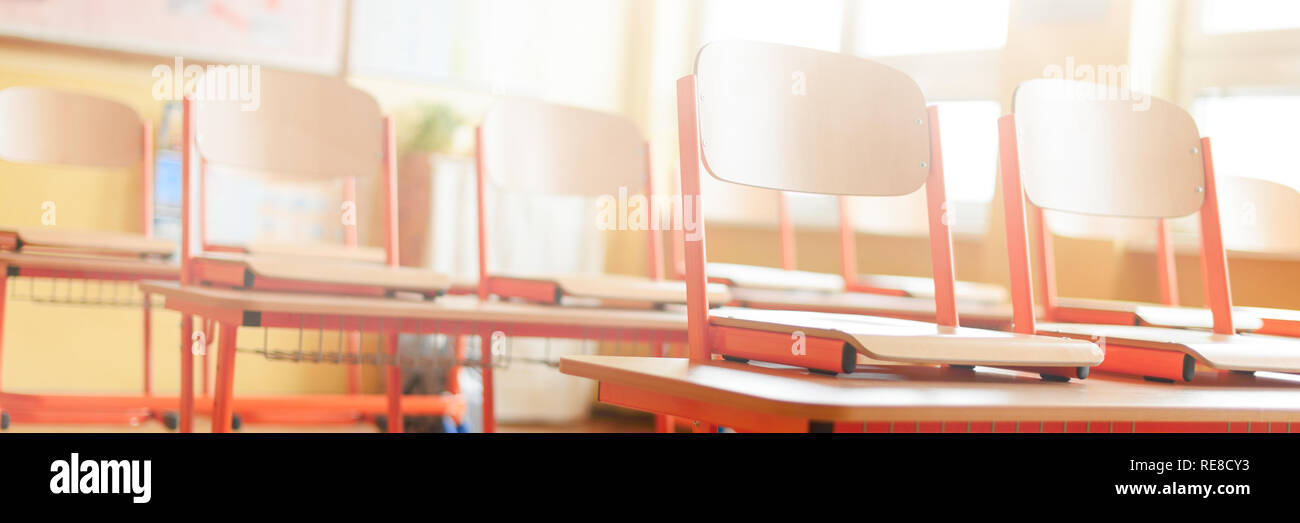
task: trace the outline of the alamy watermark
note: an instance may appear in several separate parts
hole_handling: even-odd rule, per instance
[[[623,231],[651,231],[684,230],[687,241],[697,241],[701,238],[700,227],[702,220],[701,200],[698,196],[656,194],[650,197],[643,194],[634,194],[626,187],[619,187],[617,195],[605,194],[597,197],[596,228],[602,231],[614,230]],[[946,201],[941,204],[939,221],[945,226],[953,226],[956,221],[956,207]]]
[[[56,460],[51,463],[50,470],[52,474],[49,484],[51,494],[131,494],[133,503],[148,503],[151,499],[151,460],[82,460],[78,453],[71,453],[69,460]]]
[[[687,241],[697,241],[701,240],[700,227],[702,219],[699,196],[671,195],[655,195],[648,197],[643,194],[630,194],[628,187],[620,187],[617,195],[602,195],[597,198],[596,226],[598,230],[654,230],[681,230],[685,231]],[[667,221],[662,217],[668,216]]]
[[[1147,111],[1150,107],[1151,74],[1140,68],[1133,68],[1126,64],[1078,64],[1073,56],[1066,56],[1062,64],[1050,64],[1043,69],[1043,77],[1051,79],[1073,80],[1079,83],[1061,83],[1061,90],[1058,94],[1062,99],[1085,100],[1133,101],[1133,111]]]
[[[153,68],[152,75],[156,80],[152,88],[152,93],[155,100],[162,101],[175,101],[183,99],[186,94],[191,94],[196,100],[240,102],[240,109],[244,111],[254,111],[260,107],[260,65],[212,65],[204,66],[195,64],[185,65],[183,57],[176,56],[172,65],[160,64]]]

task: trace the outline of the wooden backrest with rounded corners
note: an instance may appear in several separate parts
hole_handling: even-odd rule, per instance
[[[695,66],[699,131],[704,165],[715,178],[734,183],[779,190],[840,195],[894,196],[912,193],[923,186],[930,172],[930,129],[925,98],[916,82],[900,71],[879,63],[848,55],[782,45],[741,41],[721,41],[708,44],[699,51]]]
[[[0,91],[0,159],[19,162],[76,165],[107,168],[138,166],[142,157],[142,120],[137,112],[124,104],[90,95],[40,87],[10,87]]]
[[[1282,253],[1300,253],[1300,192],[1289,186],[1261,179],[1224,176],[1218,179],[1218,195],[1222,225],[1226,248],[1251,252]]]
[[[383,117],[377,101],[367,93],[336,78],[308,74],[261,69],[254,89],[259,93],[256,102],[241,99],[227,91],[224,97],[214,90],[210,95],[196,94],[196,141],[202,157],[210,163],[246,168],[273,174],[325,179],[376,174],[383,159]]]
[[[1094,215],[1145,218],[1164,218],[1185,216],[1200,210],[1204,199],[1205,177],[1198,130],[1190,114],[1171,102],[1151,96],[1149,107],[1143,110],[1128,97],[1110,97],[1100,85],[1056,79],[1035,79],[1020,84],[1015,93],[1013,108],[1018,136],[1020,169],[1027,197],[1037,206],[1047,209]]]
[[[481,154],[488,180],[500,189],[522,192],[594,196],[618,193],[621,186],[637,194],[647,183],[647,162],[645,140],[632,122],[618,116],[590,110],[521,99],[499,101],[486,115],[482,127]]]

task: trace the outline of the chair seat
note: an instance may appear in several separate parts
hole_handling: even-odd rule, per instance
[[[393,267],[371,263],[332,259],[318,259],[295,256],[239,254],[235,253],[205,253],[194,258],[197,268],[196,272],[201,280],[228,283],[238,286],[247,286],[251,277],[253,287],[257,288],[259,279],[266,279],[330,285],[377,287],[389,290],[416,292],[429,294],[445,292],[451,286],[451,277],[434,271],[403,267]],[[233,268],[236,279],[222,279],[221,275],[230,274]]]
[[[1300,311],[1287,309],[1239,306],[1233,309],[1234,313],[1244,313],[1258,318],[1283,321],[1300,322]]]
[[[707,269],[708,279],[736,288],[787,291],[804,291],[828,293],[839,293],[845,291],[846,283],[841,275],[730,263],[709,263]],[[934,283],[931,278],[893,275],[861,274],[857,276],[859,284],[874,288],[897,290],[909,296],[934,299]],[[957,281],[955,289],[959,301],[990,303],[1005,303],[1010,299],[1006,289],[997,285],[973,282]]]
[[[870,274],[861,274],[857,276],[859,284],[877,288],[901,290],[909,296],[933,299],[935,294],[934,289],[934,279],[926,277]],[[1008,302],[1009,297],[1008,291],[1004,287],[993,284],[963,281],[956,281],[954,289],[957,300],[961,302],[990,303],[998,304]]]
[[[1091,342],[962,327],[945,327],[930,323],[884,317],[797,311],[766,310],[725,307],[711,312],[711,322],[716,325],[785,333],[803,332],[808,336],[840,340],[852,345],[859,353],[876,360],[915,363],[1014,366],[1041,366],[1060,367],[1091,366],[1102,362],[1102,350]]]
[[[493,293],[504,296],[520,296],[511,292],[510,283],[539,284],[557,289],[564,297],[592,299],[627,303],[682,304],[686,302],[686,282],[667,280],[655,280],[644,277],[603,274],[572,274],[568,275],[527,276],[493,276]],[[722,304],[730,300],[728,289],[721,284],[709,284],[707,293],[710,304]]]
[[[1104,337],[1105,343],[1149,349],[1178,351],[1188,354],[1204,365],[1221,370],[1300,372],[1300,339],[1252,334],[1225,335],[1201,330],[1119,325],[1057,323],[1040,323],[1036,326],[1040,334],[1061,335],[1079,339],[1100,340]]]
[[[0,251],[0,266],[6,266],[17,270],[19,276],[31,273],[46,277],[58,275],[110,280],[119,279],[138,279],[143,278],[173,280],[179,278],[180,266],[175,261],[115,256],[70,255],[45,253],[7,252]]]
[[[1256,307],[1234,307],[1234,320],[1238,314],[1251,315],[1259,319],[1262,325],[1259,329],[1253,332],[1260,334],[1277,335],[1291,337],[1300,337],[1300,311],[1284,309]]]
[[[1056,307],[1077,310],[1132,314],[1138,324],[1146,326],[1177,328],[1213,329],[1213,313],[1208,309],[1202,308],[1169,306],[1131,301],[1072,298],[1059,298]],[[1238,308],[1234,309],[1233,322],[1236,329],[1240,331],[1250,331],[1257,330],[1263,325],[1258,315]]]
[[[208,251],[241,253],[255,255],[290,256],[317,259],[325,259],[383,264],[386,260],[386,252],[383,248],[364,246],[351,246],[323,243],[306,243],[302,244],[261,242],[252,242],[247,244],[237,245],[207,245]]]
[[[20,227],[0,229],[0,235],[9,239],[15,246],[15,250],[44,250],[75,253],[103,254],[127,256],[170,256],[177,245],[172,241],[153,238],[137,233],[77,230],[54,227]]]
[[[840,292],[844,290],[845,284],[843,277],[839,275],[750,265],[723,263],[708,263],[706,271],[709,279],[732,287],[774,290],[795,290],[825,292]]]
[[[745,307],[883,316],[924,321],[934,321],[936,317],[936,304],[932,298],[886,295],[856,292],[842,292],[830,294],[808,292],[763,290],[757,289],[732,289],[733,303]],[[986,303],[962,301],[957,303],[960,323],[967,326],[1002,329],[1010,326],[1015,314],[1010,303]]]

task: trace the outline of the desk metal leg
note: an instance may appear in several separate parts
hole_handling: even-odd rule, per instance
[[[486,434],[495,432],[494,406],[493,401],[494,397],[493,390],[491,347],[492,328],[485,328],[480,330],[480,346],[481,352],[480,366],[482,386],[482,417],[483,430]]]
[[[212,417],[212,433],[226,433],[231,431],[232,426],[233,404],[232,403],[237,325],[220,321],[219,328],[219,350],[217,360],[217,369],[215,399]]]
[[[402,384],[401,368],[396,361],[400,328],[400,324],[384,338],[385,352],[389,360],[386,366],[385,388],[387,396],[387,433],[399,433],[404,431],[404,426],[401,406]]]
[[[355,364],[349,364],[347,368],[348,384],[348,394],[359,394],[361,389],[362,373],[361,365]],[[353,361],[359,361],[361,342],[361,337],[360,332],[354,331],[349,331],[345,333],[348,353],[354,357]]]

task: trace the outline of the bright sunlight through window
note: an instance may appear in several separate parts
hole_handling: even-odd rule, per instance
[[[1192,104],[1192,111],[1202,135],[1211,138],[1216,175],[1259,178],[1289,185],[1300,189],[1300,162],[1293,153],[1295,144],[1300,141],[1300,95],[1238,95],[1217,97],[1200,97]]]
[[[991,200],[995,189],[996,163],[998,150],[997,135],[997,121],[1001,114],[1001,107],[998,102],[979,100],[938,102],[943,162],[948,199],[956,201],[987,202]]]
[[[784,0],[709,0],[705,5],[703,13],[703,42],[727,39],[751,40],[799,46],[831,51],[840,51],[841,41],[843,3],[839,0],[810,0],[795,2]]]
[[[864,0],[859,8],[855,39],[855,50],[858,54],[880,56],[920,54],[999,49],[1006,44],[1009,16],[1009,0]]]
[[[1202,30],[1205,34],[1220,34],[1276,30],[1300,27],[1300,3],[1293,0],[1202,0],[1201,20]]]

